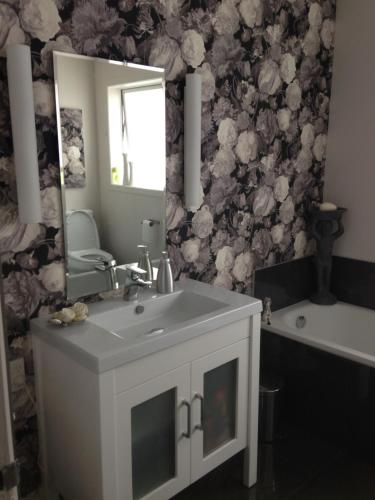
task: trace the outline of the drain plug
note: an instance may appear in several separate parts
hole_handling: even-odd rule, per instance
[[[306,320],[305,316],[301,315],[297,317],[296,322],[296,327],[299,329],[303,328],[306,324]]]
[[[145,334],[149,336],[155,335],[158,335],[164,332],[164,328],[154,328],[152,329],[148,332]]]
[[[141,305],[137,305],[135,308],[135,313],[137,314],[141,314],[143,313],[145,308],[143,308],[145,307]]]

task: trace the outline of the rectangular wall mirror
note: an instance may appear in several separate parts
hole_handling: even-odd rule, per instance
[[[148,244],[151,260],[158,259],[165,246],[165,184],[166,180],[165,137],[165,82],[163,69],[58,52],[53,53],[55,82],[56,108],[62,189],[67,281],[67,298],[74,298],[110,289],[111,285],[108,271],[101,268],[115,259],[117,266],[138,261],[137,244]]]

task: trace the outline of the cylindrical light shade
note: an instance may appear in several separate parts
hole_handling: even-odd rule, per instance
[[[190,211],[197,211],[201,205],[203,200],[203,193],[201,181],[201,92],[202,82],[200,73],[186,74],[186,80],[184,106],[184,182],[185,208]]]
[[[31,57],[30,49],[27,45],[15,44],[7,46],[7,69],[9,93],[11,119],[17,187],[19,218],[22,223],[34,223],[42,221],[41,202],[39,183],[39,177],[35,120],[32,78]]]

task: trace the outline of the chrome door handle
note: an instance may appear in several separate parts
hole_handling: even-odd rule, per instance
[[[203,431],[203,422],[204,404],[204,399],[202,395],[196,392],[192,400],[197,399],[200,401],[200,423],[195,425],[193,430],[199,430]]]
[[[190,403],[186,400],[183,400],[181,404],[181,406],[186,406],[187,410],[187,431],[182,433],[182,437],[189,438],[191,437],[191,407]]]

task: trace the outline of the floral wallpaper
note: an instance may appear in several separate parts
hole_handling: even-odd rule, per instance
[[[62,145],[62,159],[64,171],[65,188],[81,188],[85,186],[86,182],[86,175],[84,155],[83,122],[83,110],[75,108],[60,108],[61,139]]]
[[[30,316],[47,314],[64,301],[64,266],[60,192],[53,87],[52,50],[59,50],[165,67],[167,82],[167,240],[176,278],[189,277],[246,293],[252,290],[253,269],[304,256],[313,250],[307,229],[306,210],[311,201],[321,199],[327,137],[334,33],[335,0],[0,0],[0,56],[4,56],[6,44],[17,42],[29,44],[32,51],[43,224],[24,226],[18,222],[7,87],[5,58],[0,58],[0,246],[3,265],[3,288],[12,354],[29,352],[27,336],[23,336]],[[201,73],[203,82],[202,141],[202,181],[204,193],[203,205],[196,214],[186,212],[183,206],[183,93],[185,73],[194,71]],[[32,413],[24,414],[25,421]]]

